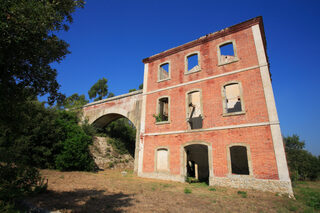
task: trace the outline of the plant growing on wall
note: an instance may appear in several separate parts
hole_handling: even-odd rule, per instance
[[[156,114],[153,114],[154,119],[155,117],[156,122],[168,121],[166,120],[168,119],[164,119],[166,118],[160,113]]]

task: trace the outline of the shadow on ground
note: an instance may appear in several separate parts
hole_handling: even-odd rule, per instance
[[[51,211],[58,210],[62,212],[123,212],[125,207],[131,206],[133,201],[132,194],[114,193],[107,192],[104,190],[82,190],[82,189],[69,192],[61,192],[49,191],[28,200],[38,207]]]

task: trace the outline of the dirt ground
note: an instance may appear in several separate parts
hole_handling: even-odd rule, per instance
[[[140,178],[130,171],[124,177],[121,173],[121,170],[111,170],[101,171],[97,173],[77,172],[62,172],[51,170],[42,170],[41,173],[48,181],[48,191],[44,193],[28,198],[28,202],[45,209],[52,211],[58,210],[61,212],[147,212],[185,212],[183,213],[193,212],[285,212],[284,205],[291,201],[287,198],[279,196],[274,193],[268,193],[250,190],[243,190],[226,188],[209,186],[203,183],[199,183],[191,184]]]

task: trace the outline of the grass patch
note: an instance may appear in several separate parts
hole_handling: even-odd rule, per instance
[[[247,192],[243,191],[239,191],[236,193],[242,196],[240,197],[247,198]]]
[[[188,188],[185,188],[184,191],[185,194],[191,194],[192,192],[192,190]]]
[[[212,187],[211,187],[207,190],[212,191],[216,191],[216,188]]]
[[[170,184],[162,184],[160,185],[164,188],[168,188],[173,186]]]
[[[300,184],[303,186],[299,186],[299,184],[296,188],[297,193],[296,194],[296,198],[301,201],[306,205],[315,209],[316,210],[320,210],[320,192],[318,189],[314,188],[311,188],[308,186]]]
[[[294,212],[298,210],[298,207],[291,202],[289,202],[289,203],[286,207],[289,211],[293,211]]]
[[[208,187],[208,184],[204,182],[195,182],[190,184],[192,185],[192,186],[196,188],[203,188]]]

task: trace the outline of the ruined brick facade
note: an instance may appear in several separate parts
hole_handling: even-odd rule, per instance
[[[202,37],[196,40],[155,55],[143,60],[145,65],[143,90],[84,105],[83,114],[90,122],[102,126],[106,125],[111,121],[120,117],[127,117],[137,128],[135,159],[135,169],[140,177],[156,178],[183,182],[188,178],[205,181],[211,185],[215,185],[255,189],[289,194],[293,195],[275,103],[271,83],[268,58],[266,52],[266,40],[261,16]]]
[[[186,177],[194,167],[188,168],[187,164],[197,164],[197,176],[208,176],[208,182],[212,185],[221,185],[283,192],[292,194],[291,184],[288,172],[277,113],[275,106],[269,73],[268,60],[266,53],[266,43],[261,16],[242,23],[202,37],[196,40],[150,57],[143,60],[145,66],[140,139],[140,147],[138,172],[139,176],[145,177],[184,181]],[[201,108],[200,110],[202,127],[191,129],[188,111],[194,104],[188,104],[188,94],[193,91],[199,92]],[[233,111],[227,109],[232,101],[226,92],[228,85],[235,85],[237,92],[240,109]],[[198,60],[196,69],[188,71],[187,65],[188,55],[196,55]],[[239,158],[246,155],[247,159],[243,162],[246,171],[242,173],[236,172],[236,161],[243,161]],[[226,44],[231,45],[234,53],[230,56],[222,54],[221,49]],[[155,117],[160,113],[165,116],[164,120],[157,121]],[[231,153],[231,146],[240,147],[237,152]],[[190,153],[198,156],[191,158]],[[166,108],[167,112],[160,108]],[[201,155],[207,155],[204,159]],[[161,103],[162,99],[166,103]]]

